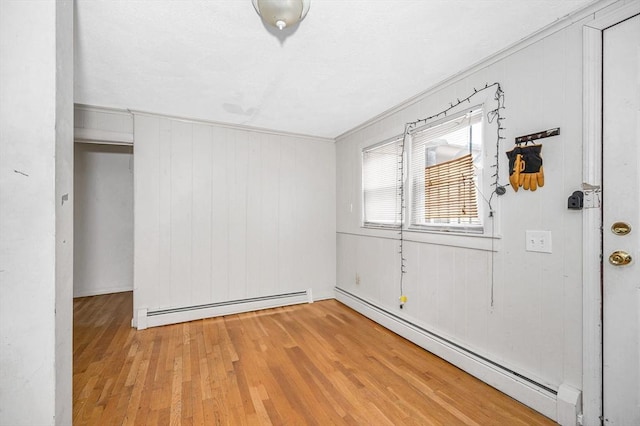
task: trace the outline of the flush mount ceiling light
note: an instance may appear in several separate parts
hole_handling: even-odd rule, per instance
[[[263,21],[281,30],[287,27],[291,27],[301,21],[306,15],[310,6],[310,0],[252,0],[253,6],[261,17]]]

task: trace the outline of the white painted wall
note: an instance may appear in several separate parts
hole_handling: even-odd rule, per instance
[[[133,290],[133,147],[129,146],[79,143],[75,143],[75,159],[74,248],[74,297],[78,297]]]
[[[335,283],[335,144],[328,140],[186,121],[144,114],[134,114],[135,130],[135,242],[134,311],[144,308],[151,310],[181,307],[287,293],[311,288],[315,298],[332,297]]]
[[[71,424],[72,327],[73,178],[73,136],[72,132],[73,112],[73,7],[72,2],[47,0],[38,2],[0,1],[0,192],[0,425],[36,425]]]
[[[55,127],[56,139],[55,163],[56,171],[55,175],[56,261],[56,294],[54,315],[55,319],[55,425],[69,425],[72,421],[73,331],[73,278],[74,186],[73,172],[74,168],[74,134],[73,125],[74,113],[73,108],[74,88],[74,39],[74,5],[72,0],[55,1],[56,7],[56,115]]]
[[[582,360],[582,262],[582,212],[566,210],[567,198],[582,182],[582,20],[519,50],[486,63],[430,91],[412,102],[339,138],[337,142],[337,280],[338,286],[431,331],[555,390],[563,384],[581,390]],[[542,140],[546,185],[535,192],[510,190],[496,202],[496,237],[491,244],[490,220],[488,236],[462,237],[411,232],[406,233],[407,272],[404,287],[409,300],[402,311],[399,307],[399,266],[397,232],[361,228],[361,148],[402,133],[405,123],[434,114],[479,88],[496,81],[501,83],[506,95],[506,140],[500,146],[501,183],[508,184],[508,176],[505,152],[511,148],[515,137],[560,126],[562,135]],[[553,254],[525,252],[525,230],[550,230],[553,238]],[[484,155],[488,165],[495,150],[495,138],[485,139],[490,151]],[[534,407],[552,417],[556,414],[543,407]],[[495,127],[489,127],[487,135],[495,135]],[[494,306],[490,301],[493,286]],[[356,273],[361,279],[356,285]]]

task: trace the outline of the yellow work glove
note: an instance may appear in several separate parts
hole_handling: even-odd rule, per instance
[[[544,186],[544,178],[543,163],[541,153],[542,145],[533,145],[520,148],[521,156],[521,171],[519,175],[519,180],[518,184],[526,190],[534,191],[539,187]]]
[[[506,152],[506,154],[509,160],[509,180],[512,187],[517,193],[520,185],[520,173],[524,168],[524,164],[522,160],[521,149],[520,147],[515,147],[512,151]]]

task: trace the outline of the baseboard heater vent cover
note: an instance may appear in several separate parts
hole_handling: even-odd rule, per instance
[[[280,294],[263,296],[217,302],[205,304],[155,310],[141,309],[137,309],[137,318],[134,318],[133,325],[139,329],[145,329],[151,327],[166,325],[195,320],[258,310],[304,303],[313,303],[312,290],[308,290]]]

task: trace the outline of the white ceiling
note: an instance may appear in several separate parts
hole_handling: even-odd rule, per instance
[[[592,2],[585,0],[312,0],[309,13],[299,26],[279,32],[263,25],[249,0],[76,0],[75,81],[75,103],[131,109],[333,138],[572,12]]]

